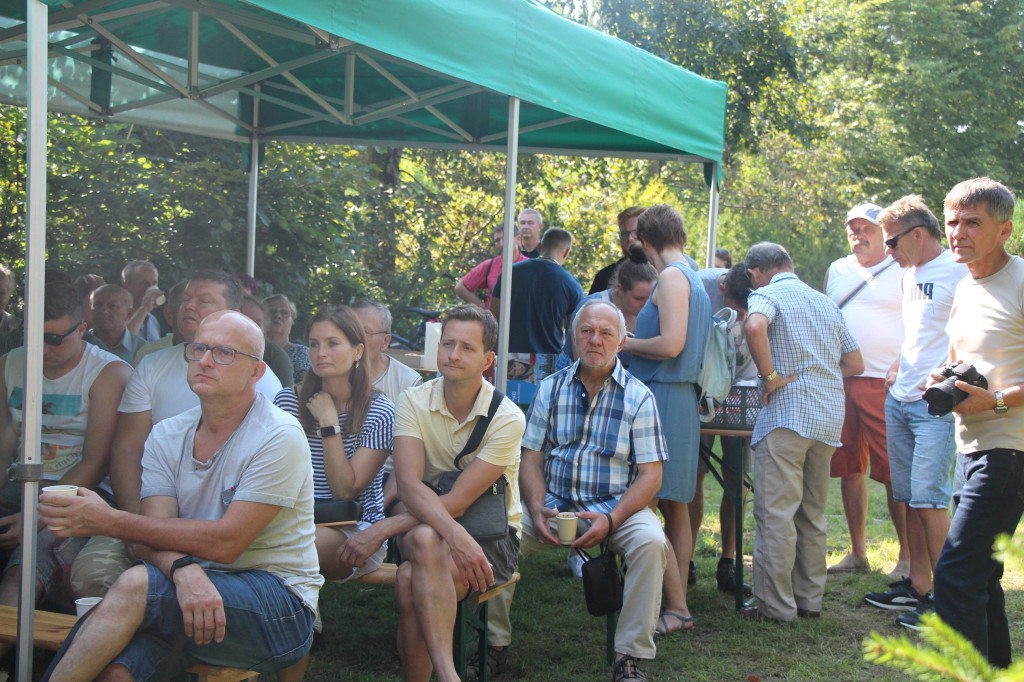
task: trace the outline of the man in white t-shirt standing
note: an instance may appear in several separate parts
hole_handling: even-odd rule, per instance
[[[851,540],[851,552],[839,562],[827,568],[829,574],[864,572],[869,570],[866,548],[866,527],[868,504],[866,480],[870,462],[870,477],[885,486],[889,510],[900,545],[899,562],[890,574],[895,580],[907,575],[909,557],[905,541],[905,505],[894,501],[891,487],[885,428],[886,373],[896,360],[903,337],[899,284],[902,272],[885,252],[877,217],[882,208],[866,202],[848,211],[845,225],[851,254],[832,263],[826,275],[824,291],[841,309],[847,325],[860,345],[865,365],[863,374],[844,379],[845,417],[841,438],[842,445],[836,449],[831,461],[831,477],[842,479],[841,492]]]
[[[955,262],[952,253],[943,247],[941,224],[918,194],[900,198],[879,215],[887,251],[904,270],[901,287],[904,337],[900,355],[885,379],[890,391],[885,403],[887,438],[894,500],[907,504],[907,542],[910,555],[909,576],[892,584],[890,591],[867,593],[865,600],[876,607],[896,611],[910,611],[897,617],[898,623],[915,629],[921,614],[934,608],[931,596],[932,572],[948,532],[952,466],[955,452],[953,415],[932,416],[921,396],[930,372],[945,361],[950,343],[945,330],[957,283],[969,273],[965,265]]]

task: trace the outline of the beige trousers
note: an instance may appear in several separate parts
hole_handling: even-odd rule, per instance
[[[834,447],[800,436],[792,430],[779,428],[772,431],[754,446],[754,466],[755,480],[754,511],[756,527],[753,561],[754,593],[765,616],[788,622],[796,619],[798,608],[811,611],[820,611],[826,580],[826,533],[825,510],[829,481],[829,466]]]
[[[667,558],[667,543],[660,521],[655,513],[648,508],[644,508],[631,516],[613,532],[609,544],[611,550],[622,557],[628,567],[625,577],[623,601],[615,636],[615,652],[643,659],[654,659],[656,651],[654,635],[660,608],[662,582]],[[515,586],[510,586],[489,603],[489,644],[493,646],[507,646],[511,641],[509,610]],[[520,552],[523,558],[541,550],[554,548],[535,539],[532,519],[525,508],[522,523],[523,534]],[[592,557],[595,551],[588,550]]]

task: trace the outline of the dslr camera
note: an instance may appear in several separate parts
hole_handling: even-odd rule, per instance
[[[987,379],[977,371],[973,365],[963,363],[959,364],[943,364],[939,371],[945,379],[941,382],[933,385],[924,392],[923,399],[928,405],[929,414],[939,417],[949,414],[968,394],[955,386],[956,381],[961,381],[985,389],[989,389]]]

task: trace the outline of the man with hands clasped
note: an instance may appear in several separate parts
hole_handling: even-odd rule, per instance
[[[551,526],[557,513],[571,510],[588,523],[581,524],[582,533],[571,545],[575,548],[591,548],[607,540],[610,550],[622,556],[627,564],[622,607],[615,635],[616,660],[613,675],[614,681],[645,680],[636,660],[655,658],[654,636],[660,607],[662,580],[666,563],[667,542],[658,517],[648,506],[661,487],[662,463],[668,456],[653,394],[644,383],[627,373],[616,356],[625,342],[625,322],[620,310],[606,301],[590,300],[578,312],[572,326],[578,359],[573,365],[541,381],[527,417],[520,478],[524,505],[522,557],[560,543]]]
[[[118,578],[101,603],[75,626],[44,678],[62,680],[149,679],[158,673],[180,677],[192,661],[264,672],[282,671],[301,676],[310,645],[319,588],[322,584],[314,545],[313,477],[307,440],[299,423],[256,392],[255,385],[264,373],[262,332],[239,312],[227,311],[210,314],[200,325],[193,342],[179,347],[188,361],[187,383],[200,399],[200,406],[158,423],[145,443],[140,515],[110,508],[99,496],[80,488],[78,496],[43,494],[40,499],[39,514],[58,536],[105,535],[153,547],[145,563],[139,561]]]

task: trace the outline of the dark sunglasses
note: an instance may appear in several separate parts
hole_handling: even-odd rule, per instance
[[[890,249],[895,250],[898,245],[899,239],[903,236],[920,227],[925,227],[925,224],[918,224],[884,241],[884,245]]]
[[[59,346],[63,343],[65,339],[77,330],[78,330],[82,322],[77,322],[70,330],[63,334],[49,333],[43,333],[43,340],[45,344],[53,346]]]

